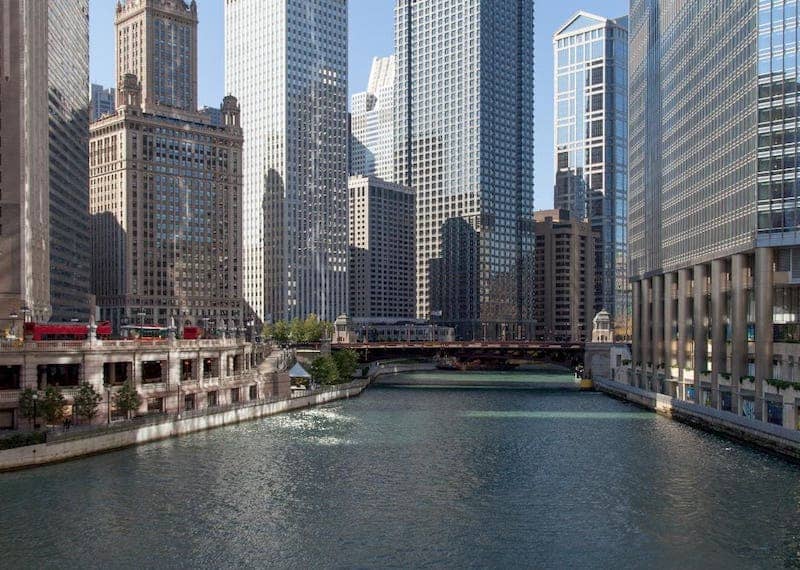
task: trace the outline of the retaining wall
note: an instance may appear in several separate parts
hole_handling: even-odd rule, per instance
[[[145,443],[188,434],[260,418],[284,412],[322,404],[332,401],[359,395],[368,386],[368,381],[360,380],[333,389],[305,396],[221,411],[194,417],[172,420],[151,425],[139,426],[124,430],[114,430],[109,433],[101,433],[64,441],[60,441],[0,451],[0,471],[7,471],[62,461]]]
[[[613,381],[594,378],[594,385],[597,390],[615,397],[625,400],[688,424],[721,434],[746,443],[753,444],[800,461],[800,432],[764,422],[750,419],[746,417],[673,398],[665,395],[643,390],[639,388]]]

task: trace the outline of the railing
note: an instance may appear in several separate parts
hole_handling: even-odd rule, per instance
[[[173,348],[178,349],[219,349],[241,347],[250,344],[241,339],[232,338],[224,339],[177,340],[173,342],[165,339],[98,340],[93,342],[87,341],[32,341],[12,340],[0,340],[0,352],[16,352],[27,351],[50,352],[72,351],[90,348],[105,350],[139,350],[151,348],[160,350]]]

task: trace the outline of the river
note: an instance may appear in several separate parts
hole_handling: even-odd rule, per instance
[[[439,568],[695,568],[800,567],[800,466],[697,430],[599,394],[540,390],[404,388],[375,387],[355,399],[57,465],[0,475],[0,503],[4,519],[0,542],[4,567],[118,567]]]

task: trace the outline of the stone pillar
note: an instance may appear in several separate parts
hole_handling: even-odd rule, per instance
[[[694,354],[694,374],[697,403],[703,405],[705,404],[702,397],[702,383],[703,377],[701,372],[708,369],[708,333],[707,324],[708,314],[706,294],[706,281],[707,273],[705,265],[699,264],[694,267],[693,310]]]
[[[643,365],[643,378],[642,387],[645,389],[650,389],[650,379],[652,376],[652,366],[648,367],[652,359],[651,339],[652,327],[650,317],[651,313],[650,300],[650,296],[651,280],[648,278],[641,281],[641,307],[640,311],[641,317],[641,358]]]
[[[726,309],[723,288],[725,276],[725,260],[713,260],[711,267],[711,331],[712,345],[711,362],[712,406],[716,409],[720,409],[719,380],[721,372],[730,372],[727,368],[727,346],[725,340],[725,326],[724,317]]]
[[[642,358],[641,347],[641,314],[640,310],[641,294],[641,281],[633,281],[632,286],[632,309],[633,315],[632,338],[632,360],[633,364],[632,368],[634,371],[634,377],[636,377],[636,369],[637,363],[641,362]]]
[[[664,342],[664,351],[665,373],[669,377],[672,364],[675,357],[674,334],[674,326],[675,316],[673,298],[673,291],[675,286],[676,278],[675,273],[668,273],[664,275],[664,301],[663,316],[664,330],[663,334]]]
[[[688,363],[687,358],[688,324],[689,318],[688,301],[689,279],[689,269],[680,269],[678,273],[678,298],[677,321],[678,336],[677,341],[677,364],[679,371],[679,380],[683,384],[684,376],[684,371]],[[685,387],[681,385],[679,396],[685,400]]]
[[[660,373],[665,374],[666,365],[662,368],[658,367],[664,363],[664,278],[661,274],[652,278],[652,359],[656,379],[655,386],[655,391],[661,391]]]
[[[732,411],[738,414],[740,410],[740,378],[746,374],[748,349],[747,336],[747,302],[748,294],[745,286],[747,262],[744,254],[734,254],[731,259],[731,305],[730,309],[731,329],[731,371]]]
[[[755,382],[756,400],[755,405],[757,418],[762,420],[766,419],[764,396],[764,388],[765,380],[773,377],[773,356],[774,352],[773,339],[774,270],[773,265],[773,248],[757,248],[755,258],[754,284],[756,304],[756,365]]]

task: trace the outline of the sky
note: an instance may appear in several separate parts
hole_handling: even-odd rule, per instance
[[[628,13],[628,0],[541,0],[536,3],[535,30],[535,206],[537,210],[551,208],[553,200],[553,73],[552,34],[576,12],[582,10],[606,17],[617,17]],[[365,89],[373,57],[389,55],[393,52],[393,14],[394,0],[349,0],[349,90],[351,94]],[[199,105],[220,106],[224,94],[223,0],[198,0],[199,21]],[[92,82],[108,86],[115,85],[114,38],[114,16],[116,0],[90,0],[90,77]]]

